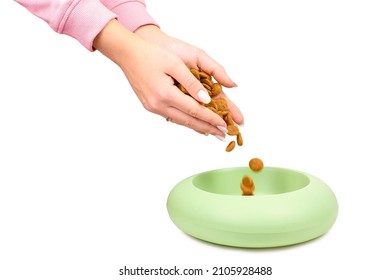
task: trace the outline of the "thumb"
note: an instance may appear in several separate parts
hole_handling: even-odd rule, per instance
[[[211,99],[208,93],[205,89],[201,83],[190,71],[183,63],[182,67],[178,67],[174,70],[173,77],[174,79],[184,87],[185,91],[195,99],[200,102],[207,104],[210,103]]]

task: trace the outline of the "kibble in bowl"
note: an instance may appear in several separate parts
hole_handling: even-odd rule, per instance
[[[245,196],[251,196],[254,194],[255,186],[253,180],[250,176],[245,175],[242,179],[240,186],[240,187],[242,191],[242,195]]]

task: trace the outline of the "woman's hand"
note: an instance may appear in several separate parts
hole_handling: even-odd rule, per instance
[[[225,138],[226,125],[222,118],[221,118],[198,102],[208,103],[210,98],[200,82],[192,75],[184,61],[180,57],[156,44],[147,41],[123,27],[118,21],[112,20],[107,25],[99,34],[94,41],[94,47],[118,65],[124,73],[137,96],[145,108],[149,111],[160,115],[173,122],[190,128],[198,132],[206,135],[211,134],[221,138]],[[183,94],[174,84],[174,80],[176,80],[185,87],[192,97]]]
[[[137,29],[135,33],[150,43],[156,44],[161,47],[172,53],[182,60],[184,64],[191,68],[201,69],[210,74],[223,86],[229,88],[236,87],[236,85],[233,81],[227,74],[223,66],[218,63],[205,52],[202,50],[189,44],[175,38],[169,36],[162,32],[157,26],[151,25],[146,25]],[[223,93],[219,96],[224,98],[228,101],[229,109],[232,113],[233,119],[237,124],[242,125],[244,121],[243,115],[237,106]]]

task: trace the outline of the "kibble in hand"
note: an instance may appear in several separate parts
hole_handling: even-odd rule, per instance
[[[228,131],[227,134],[231,136],[235,136],[238,135],[239,131],[238,127],[235,125],[228,125],[227,127]]]
[[[212,97],[219,95],[222,91],[222,86],[218,83],[213,83],[211,89],[211,93]]]
[[[220,116],[225,122],[227,126],[229,136],[236,136],[235,139],[237,142],[238,146],[242,146],[243,144],[242,136],[237,125],[234,123],[231,112],[228,109],[228,103],[226,99],[222,98],[216,98],[222,91],[222,86],[218,83],[213,81],[211,75],[201,70],[191,68],[190,71],[202,84],[208,93],[211,98],[211,103],[207,104],[200,103],[212,111]],[[175,85],[184,93],[189,95],[188,91],[179,83],[176,80]],[[235,146],[235,142],[231,141],[225,149],[228,152],[232,151]]]

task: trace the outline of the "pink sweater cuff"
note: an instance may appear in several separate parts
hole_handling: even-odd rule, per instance
[[[117,16],[118,21],[128,29],[128,30],[133,31],[142,26],[150,24],[158,26],[158,25],[154,20],[148,13],[144,4],[140,2],[136,1],[128,1],[112,7],[109,7]]]
[[[64,16],[57,32],[68,35],[76,39],[89,50],[93,52],[93,40],[109,21],[117,17],[113,12],[109,10],[99,1],[84,0],[82,1],[73,1],[77,3],[66,11],[68,13]]]

